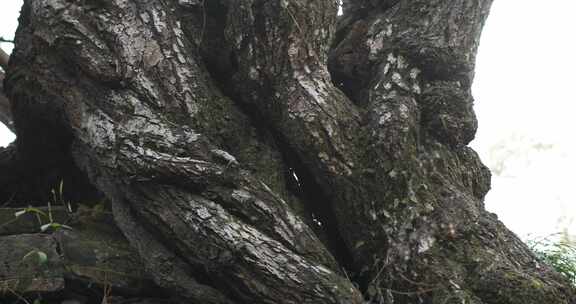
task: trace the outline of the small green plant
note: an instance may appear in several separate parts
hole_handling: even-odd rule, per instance
[[[52,204],[48,203],[48,213],[46,213],[41,210],[37,208],[32,207],[28,207],[20,210],[14,213],[15,219],[16,219],[26,214],[31,214],[35,215],[37,219],[40,226],[40,230],[43,232],[52,231],[56,231],[62,229],[67,229],[72,230],[72,227],[59,223],[55,222],[52,215],[51,205]],[[49,222],[43,225],[43,220],[47,220]],[[8,223],[3,224],[5,225],[10,223],[14,221],[11,221]]]
[[[40,228],[42,232],[51,231],[56,231],[62,229],[66,229],[73,230],[70,226],[55,222],[52,215],[52,206],[49,200],[47,203],[48,209],[48,218],[49,222],[41,226]],[[63,180],[61,180],[59,186],[58,193],[52,188],[52,193],[55,202],[59,202],[63,205],[66,206],[68,211],[71,212],[70,204],[67,205],[64,201],[63,196]]]
[[[45,252],[38,250],[33,250],[29,252],[22,258],[22,262],[24,262],[27,264],[35,266],[41,266],[47,263],[48,259],[47,255]]]
[[[550,266],[570,280],[576,286],[576,244],[570,241],[562,234],[555,234],[542,238],[537,238],[527,241],[527,243],[538,258]]]
[[[42,223],[41,218],[44,217],[44,218],[48,216],[46,213],[39,209],[34,207],[28,206],[30,207],[24,208],[14,213],[15,218],[18,218],[26,214],[31,214],[35,215],[40,225]]]
[[[55,190],[57,189],[52,189],[51,192],[54,202],[58,204],[59,203],[64,206],[67,210],[67,212],[71,213],[73,212],[72,207],[70,202],[66,202],[64,199],[63,193],[64,185],[64,180],[61,180],[59,184],[58,191]]]
[[[72,230],[72,227],[59,223],[54,221],[52,213],[52,207],[50,202],[48,202],[48,213],[45,212],[37,208],[31,206],[26,208],[21,209],[14,213],[15,218],[14,220],[4,224],[2,226],[9,224],[18,218],[26,214],[31,214],[35,215],[39,223],[41,232],[56,231],[62,229],[67,229]],[[43,224],[43,220],[47,220],[49,223]]]

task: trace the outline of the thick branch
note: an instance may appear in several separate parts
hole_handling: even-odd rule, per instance
[[[400,301],[412,301],[416,299],[442,302],[449,298],[476,303],[570,303],[574,298],[574,292],[562,278],[550,272],[542,272],[530,250],[499,222],[484,211],[481,201],[489,188],[489,173],[472,150],[464,147],[474,136],[476,125],[470,89],[473,76],[474,60],[483,23],[487,16],[492,1],[399,1],[390,5],[391,1],[362,1],[350,3],[338,34],[339,39],[331,53],[331,68],[346,92],[360,105],[367,108],[369,125],[377,136],[372,139],[372,145],[393,156],[393,168],[385,179],[388,183],[401,182],[394,189],[405,189],[392,204],[385,205],[375,214],[384,214],[383,225],[394,222],[389,228],[394,232],[386,258],[394,260],[394,255],[409,255],[410,264],[403,266],[386,261],[380,266],[389,270],[372,278],[370,297],[376,299],[394,298]],[[440,282],[456,282],[458,290]],[[536,289],[530,285],[536,281],[543,287]],[[496,294],[487,292],[488,288],[502,291]],[[490,267],[490,276],[476,275],[487,271]],[[429,291],[420,292],[421,286],[428,286]],[[478,265],[471,271],[470,264]]]
[[[359,111],[332,83],[326,67],[327,51],[332,35],[337,9],[332,1],[270,1],[266,2],[248,0],[232,2],[228,10],[227,36],[230,47],[234,49],[239,67],[234,83],[236,92],[241,96],[243,101],[257,108],[294,149],[306,167],[311,171],[324,192],[329,194],[335,205],[335,210],[340,220],[340,228],[349,250],[360,250],[354,258],[364,260],[363,253],[368,253],[358,246],[367,238],[382,240],[383,232],[369,220],[364,217],[367,205],[383,192],[383,188],[377,192],[365,191],[356,185],[362,184],[369,188],[372,182],[367,182],[365,172],[374,165],[365,156],[364,138]],[[261,30],[265,24],[268,30]]]
[[[414,270],[417,276],[428,274],[430,281],[443,282],[442,270],[430,262],[430,257],[425,252],[432,250],[444,266],[454,262],[468,264],[469,256],[459,260],[443,253],[454,240],[451,226],[464,235],[479,235],[499,229],[487,222],[477,225],[470,224],[487,216],[480,203],[489,185],[489,174],[473,152],[464,146],[473,138],[476,128],[470,92],[475,55],[481,29],[492,1],[407,1],[391,2],[365,1],[365,8],[348,10],[357,16],[344,16],[345,31],[339,34],[340,43],[334,53],[336,71],[350,79],[360,77],[360,84],[351,89],[343,84],[361,110],[350,103],[329,81],[324,63],[335,10],[329,1],[270,1],[264,2],[247,0],[230,3],[228,19],[228,40],[235,53],[239,67],[236,89],[245,102],[257,108],[293,147],[332,200],[345,241],[355,260],[356,270],[362,273],[377,292],[369,295],[375,299],[396,289],[417,288],[411,282],[419,281],[407,274]],[[518,251],[501,252],[502,269],[511,266],[503,257],[522,260],[522,272],[528,276],[538,276],[529,261],[535,262],[527,247]],[[538,294],[546,298],[560,297],[564,300],[572,297],[572,293],[554,289],[555,276],[540,276],[551,288]],[[455,296],[449,285],[436,283],[434,291],[424,297],[443,299]],[[477,291],[474,282],[461,281],[458,286],[466,286],[468,295],[472,297]],[[475,246],[475,250],[490,251],[497,247],[499,241]],[[437,159],[458,160],[447,168],[436,163]],[[481,258],[486,262],[494,260],[494,255],[486,254]],[[512,234],[505,230],[501,238],[510,238]],[[348,71],[361,71],[351,76]]]
[[[265,144],[256,140],[253,131],[246,138],[236,139],[239,130],[252,128],[244,116],[208,82],[192,44],[184,37],[179,21],[170,13],[177,10],[175,3],[160,1],[129,2],[112,1],[103,6],[78,5],[63,1],[27,1],[18,37],[29,47],[16,50],[11,63],[13,74],[7,81],[10,96],[19,102],[16,108],[18,112],[39,115],[37,104],[46,104],[50,112],[45,118],[72,136],[76,161],[113,203],[119,225],[130,241],[146,260],[151,273],[160,285],[168,287],[181,296],[200,303],[233,303],[234,296],[245,302],[306,303],[361,303],[361,297],[352,284],[340,275],[334,260],[308,226],[302,222],[279,196],[258,176],[271,176],[257,169],[268,160],[248,150],[268,152]],[[44,25],[45,21],[54,24],[48,30]],[[47,67],[41,71],[33,70],[34,66]],[[46,133],[47,137],[54,138],[57,133]],[[55,144],[67,144],[54,139]]]

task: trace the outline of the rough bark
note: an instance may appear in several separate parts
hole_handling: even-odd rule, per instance
[[[477,124],[472,107],[471,86],[478,40],[492,0],[344,1],[344,15],[338,19],[335,0],[142,1],[91,1],[37,0],[25,2],[6,81],[18,135],[18,154],[45,168],[73,162],[112,204],[117,224],[141,256],[155,282],[192,303],[497,303],[570,303],[576,299],[570,283],[536,260],[528,248],[483,208],[482,200],[489,188],[490,173],[467,144],[473,139]]]
[[[7,68],[9,59],[9,55],[7,54],[0,48],[0,67],[2,70],[0,70],[0,123],[2,123],[13,132],[15,131],[13,124],[9,101],[4,94],[3,83],[5,76],[3,71]]]
[[[10,108],[10,104],[9,101],[4,94],[3,83],[5,77],[4,73],[0,70],[0,123],[4,124],[7,128],[13,132],[15,131],[13,124],[12,116]]]

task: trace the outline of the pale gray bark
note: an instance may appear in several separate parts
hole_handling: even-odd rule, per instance
[[[4,94],[3,83],[5,77],[4,72],[0,69],[0,123],[2,123],[9,129],[13,132],[15,131],[13,124],[12,116],[10,108],[10,104],[9,101]],[[0,66],[4,71],[8,65],[9,55],[5,53],[5,51],[0,48]]]

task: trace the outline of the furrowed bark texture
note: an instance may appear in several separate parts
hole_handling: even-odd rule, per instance
[[[465,146],[473,139],[477,125],[470,91],[479,36],[492,1],[482,0],[344,1],[344,15],[337,20],[337,4],[333,0],[141,1],[100,1],[30,0],[25,3],[7,76],[7,92],[12,101],[20,153],[39,162],[52,156],[72,154],[74,162],[112,203],[116,221],[158,284],[192,303],[517,303],[571,303],[576,299],[570,283],[536,260],[528,248],[483,208],[482,200],[490,185],[490,174],[473,150]]]
[[[273,303],[280,299],[286,303],[361,303],[360,293],[340,272],[334,260],[309,227],[294,214],[279,194],[283,191],[278,168],[279,154],[266,141],[265,135],[259,136],[246,117],[217,91],[199,61],[194,46],[183,34],[175,5],[158,1],[87,3],[71,4],[66,1],[31,1],[25,5],[19,35],[25,48],[14,51],[11,95],[18,100],[14,105],[15,112],[29,110],[45,116],[70,137],[56,138],[52,144],[69,145],[79,166],[86,171],[96,186],[112,201],[118,223],[130,241],[139,251],[159,284],[196,303]],[[31,67],[44,65],[43,72],[31,74]],[[38,103],[46,104],[48,113],[38,113]]]

